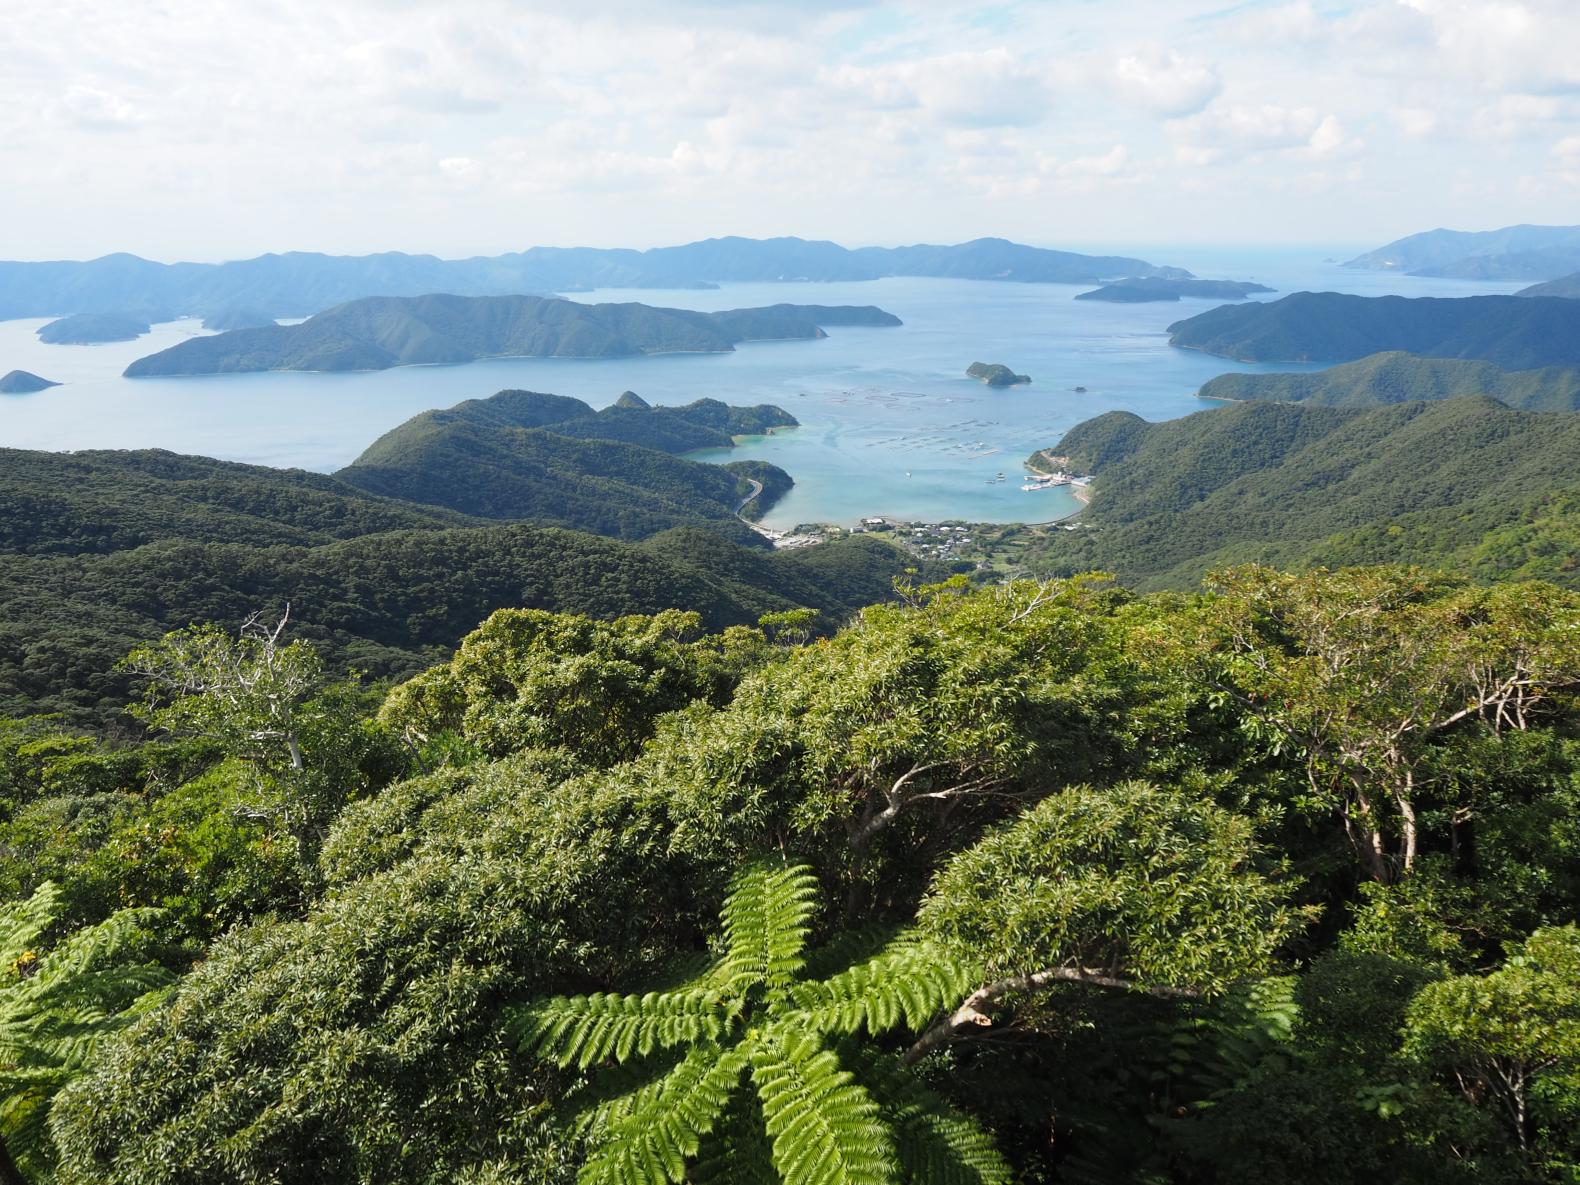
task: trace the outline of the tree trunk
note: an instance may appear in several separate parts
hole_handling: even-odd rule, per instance
[[[30,1185],[23,1175],[12,1158],[3,1138],[0,1136],[0,1185]]]

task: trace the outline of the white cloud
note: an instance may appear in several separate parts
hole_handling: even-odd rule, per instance
[[[116,95],[88,86],[73,84],[51,108],[52,115],[61,123],[78,128],[93,131],[129,131],[142,122],[142,116],[132,104]]]
[[[1103,155],[1077,158],[1058,166],[1056,171],[1059,176],[1066,178],[1100,178],[1113,177],[1125,172],[1130,163],[1130,153],[1124,145],[1116,145]]]
[[[1116,88],[1124,98],[1145,110],[1159,116],[1178,117],[1197,113],[1219,94],[1223,86],[1216,70],[1212,65],[1185,58],[1171,49],[1152,47],[1132,51],[1121,56],[1115,61],[1113,75]]]
[[[1319,0],[1246,6],[1229,0],[1126,0],[1125,4],[971,3],[954,0],[470,0],[459,6],[396,0],[174,0],[144,6],[104,0],[7,0],[0,45],[0,165],[29,183],[0,189],[0,226],[28,228],[10,251],[62,256],[128,249],[168,257],[248,254],[263,249],[490,251],[534,242],[643,244],[716,233],[800,233],[862,241],[1001,234],[1047,242],[1156,236],[1158,193],[1168,192],[1175,224],[1216,239],[1301,232],[1351,240],[1404,226],[1572,220],[1573,189],[1517,181],[1580,171],[1577,153],[1553,147],[1580,136],[1580,2],[1568,0]],[[1473,159],[1469,182],[1449,181]]]

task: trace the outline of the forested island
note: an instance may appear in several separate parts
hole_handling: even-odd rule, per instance
[[[977,380],[990,387],[1005,387],[1015,385],[1029,384],[1032,380],[1028,375],[1018,374],[1008,367],[1000,363],[973,362],[966,370],[966,375]]]
[[[33,373],[21,370],[13,370],[0,377],[0,394],[22,394],[33,393],[61,385],[57,382],[43,378]]]
[[[1169,325],[1170,344],[1245,361],[1350,361],[1376,353],[1399,351],[1428,356],[1480,360],[1511,370],[1580,366],[1580,303],[1558,298],[1524,298],[1512,295],[1447,298],[1366,297],[1345,294],[1300,292],[1270,302],[1221,307]]]
[[[150,322],[143,315],[114,313],[78,313],[55,320],[39,328],[37,335],[42,342],[49,344],[97,344],[133,340],[150,332]]]
[[[1077,294],[1073,299],[1120,303],[1176,302],[1183,298],[1242,300],[1251,295],[1272,292],[1272,288],[1252,282],[1154,277],[1127,277],[1097,289]]]
[[[377,370],[399,365],[467,362],[486,357],[617,357],[670,352],[726,352],[749,340],[809,340],[825,336],[823,326],[898,326],[899,319],[875,307],[776,306],[711,313],[653,307],[636,303],[588,305],[562,299],[527,296],[470,297],[433,295],[412,298],[378,297],[349,302],[296,324],[237,330],[188,340],[129,364],[126,377],[211,374],[277,370],[336,371]]]

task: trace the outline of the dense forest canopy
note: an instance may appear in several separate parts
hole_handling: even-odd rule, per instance
[[[604,621],[528,609],[496,612],[447,660],[386,694],[334,681],[285,622],[178,632],[134,654],[155,739],[113,745],[32,720],[0,729],[0,877],[15,900],[43,892],[68,928],[137,921],[141,938],[114,965],[162,967],[179,982],[93,1039],[91,1054],[38,1097],[27,1163],[54,1182],[363,1181],[810,1181],[1564,1181],[1580,1162],[1580,960],[1575,689],[1580,687],[1580,596],[1538,583],[1484,587],[1406,567],[1284,574],[1252,567],[1221,573],[1196,593],[1136,596],[1102,580],[917,586],[818,642],[743,626],[712,634],[682,611]]]

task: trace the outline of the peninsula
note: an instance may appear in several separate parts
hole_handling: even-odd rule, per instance
[[[1511,371],[1580,365],[1580,303],[1570,299],[1505,295],[1446,298],[1367,297],[1335,293],[1298,292],[1275,301],[1222,306],[1168,326],[1170,344],[1248,362],[1344,362],[1383,352],[1401,351],[1424,356],[1486,361]]]
[[[708,313],[631,303],[594,305],[546,297],[429,295],[420,297],[377,297],[348,302],[294,325],[247,329],[194,338],[130,364],[125,376],[192,375],[279,370],[318,371],[378,370],[408,364],[462,363],[488,357],[623,357],[672,352],[730,352],[738,343],[756,340],[811,340],[826,336],[823,326],[899,326],[901,320],[873,306],[776,306]]]
[[[1509,372],[1485,361],[1422,357],[1400,352],[1387,352],[1313,372],[1279,373],[1227,373],[1211,380],[1197,391],[1201,399],[1281,402],[1330,407],[1373,407],[1409,402],[1429,402],[1461,397],[1489,396],[1510,407],[1533,411],[1580,411],[1580,368],[1561,367]]]

